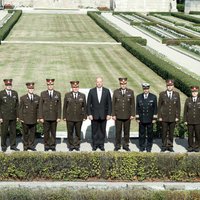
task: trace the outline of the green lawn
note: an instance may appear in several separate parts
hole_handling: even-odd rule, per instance
[[[149,82],[151,85],[151,91],[156,94],[165,89],[165,81],[119,45],[95,45],[59,44],[4,44],[0,46],[0,65],[1,79],[8,78],[14,78],[14,88],[18,91],[20,96],[26,92],[25,82],[33,80],[36,84],[36,94],[46,89],[45,78],[56,78],[55,88],[61,92],[63,98],[65,92],[70,90],[69,80],[80,80],[80,88],[90,88],[95,86],[95,76],[102,76],[104,79],[104,85],[113,90],[119,87],[118,80],[119,77],[128,77],[128,86],[134,90],[136,95],[142,92],[141,87],[141,82]],[[24,14],[20,20],[16,25],[6,40],[18,40],[25,41],[30,40],[34,41],[39,40],[52,41],[114,41],[86,15],[34,15]],[[181,93],[182,105],[185,100],[185,95]],[[59,127],[59,130],[65,130],[63,122]],[[132,129],[137,131],[137,127]],[[2,87],[3,89],[3,80]]]

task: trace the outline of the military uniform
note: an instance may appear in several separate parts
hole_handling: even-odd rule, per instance
[[[51,94],[48,89],[45,91],[41,92],[40,98],[39,109],[39,118],[44,120],[43,124],[44,130],[44,143],[45,151],[47,151],[50,149],[54,151],[56,150],[56,136],[57,120],[60,120],[61,118],[61,93],[55,90],[50,91],[52,92]],[[47,79],[47,85],[50,84],[52,84],[53,86],[54,79]]]
[[[136,120],[140,121],[139,122],[139,143],[140,151],[144,151],[146,148],[147,152],[151,152],[153,141],[153,125],[152,121],[157,119],[157,98],[154,94],[150,93],[141,93],[143,94],[139,94],[136,98]],[[147,83],[143,83],[142,85],[143,89],[149,89],[150,85]],[[147,144],[145,144],[146,142],[146,133],[147,135]]]
[[[169,91],[166,90],[166,91],[161,92],[159,96],[158,109],[158,118],[161,119],[162,125],[162,151],[168,150],[173,151],[173,138],[176,121],[180,120],[180,108],[181,110],[180,101],[180,97],[179,93],[175,91],[171,91],[171,96],[168,95]],[[169,84],[173,84],[173,81],[169,80],[167,80],[167,85]]]
[[[29,149],[35,151],[35,145],[34,140],[35,142],[35,137],[36,129],[37,119],[39,119],[39,112],[38,114],[39,106],[39,101],[40,97],[37,95],[32,93],[28,93],[25,95],[21,96],[20,101],[19,112],[19,116],[21,123],[22,121],[23,135],[23,141],[24,149],[25,151]],[[34,83],[26,83],[28,89],[34,89]]]
[[[0,119],[2,120],[1,129],[1,145],[2,151],[6,151],[7,147],[6,141],[9,134],[10,138],[10,148],[13,150],[18,150],[16,151],[20,150],[16,148],[16,120],[18,117],[19,101],[18,97],[18,93],[14,90],[10,89],[10,90],[3,89],[5,90],[0,91]],[[4,79],[4,82],[6,86],[12,86],[12,79]]]
[[[81,134],[81,129],[82,123],[84,119],[87,119],[86,110],[86,98],[84,94],[77,91],[78,92],[72,92],[74,91],[65,94],[63,109],[63,119],[66,120],[66,123],[68,135],[68,146],[70,151],[72,151],[74,149],[78,151],[79,151],[80,146]],[[79,81],[72,81],[70,82],[72,86],[73,87],[79,88],[78,87]],[[74,129],[75,131],[75,137],[73,137]]]
[[[124,141],[123,148],[128,151],[130,151],[129,146],[130,129],[131,117],[135,116],[135,101],[134,94],[133,90],[126,88],[125,89],[119,88],[120,89],[116,89],[113,94],[112,105],[112,116],[115,117],[116,117],[115,122],[116,133],[115,144],[115,151],[119,150],[121,148],[122,138],[122,129],[123,127],[124,135]],[[122,84],[122,85],[127,83],[127,78],[119,78],[120,84]]]
[[[199,151],[200,143],[200,97],[196,96],[197,97],[188,97],[185,102],[184,111],[183,121],[187,123],[188,131],[188,151]],[[199,91],[199,87],[198,86],[194,86],[190,88],[192,92],[197,92]]]

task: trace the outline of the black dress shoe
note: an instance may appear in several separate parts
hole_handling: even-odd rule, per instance
[[[44,151],[49,151],[49,149],[50,148],[46,147],[45,146]]]
[[[52,151],[56,151],[56,148],[51,148]]]
[[[2,152],[6,152],[7,149],[6,148],[2,148]]]
[[[121,149],[119,147],[115,147],[114,150],[115,151],[117,151]]]
[[[96,151],[97,149],[97,147],[93,147],[92,150],[92,151]]]
[[[130,148],[128,147],[124,147],[122,148],[126,151],[130,151]]]
[[[102,151],[105,151],[105,148],[104,147],[100,147],[98,148]]]
[[[15,151],[19,151],[21,150],[16,147],[12,147],[10,149]]]
[[[175,152],[174,151],[172,147],[170,147],[167,149],[171,152]]]
[[[76,151],[80,151],[80,148],[76,147],[78,148],[75,148]]]
[[[161,148],[161,152],[164,152],[168,150],[165,148]]]
[[[151,152],[151,149],[148,149],[145,151],[150,152]]]
[[[28,148],[32,151],[38,151],[34,148]]]
[[[74,148],[69,148],[69,151],[73,151]]]
[[[28,151],[28,149],[26,148],[24,148],[23,151]]]

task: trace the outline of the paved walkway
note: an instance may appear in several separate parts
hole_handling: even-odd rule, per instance
[[[125,31],[129,34],[133,36],[139,36],[143,38],[147,39],[147,46],[148,46],[155,50],[164,55],[169,59],[186,69],[198,75],[200,75],[200,61],[198,61],[173,49],[168,46],[164,44],[162,44],[158,41],[154,39],[153,38],[137,29],[121,20],[116,17],[111,14],[113,13],[102,13],[102,16],[106,18],[106,19],[114,24],[118,27]]]
[[[104,182],[89,182],[85,181],[79,182],[48,182],[38,182],[32,181],[34,182],[0,182],[0,189],[9,188],[9,189],[13,188],[40,189],[47,189],[51,188],[55,189],[59,189],[63,188],[71,190],[95,189],[102,190],[124,189],[125,190],[131,189],[138,190],[156,190],[154,191],[161,190],[200,190],[200,183],[196,182],[197,183],[179,182],[108,182],[110,181]]]

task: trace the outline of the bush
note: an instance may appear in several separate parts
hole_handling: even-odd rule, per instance
[[[177,4],[177,8],[178,12],[184,12],[184,4]]]
[[[183,13],[171,13],[171,15],[176,17],[179,18],[189,21],[196,23],[200,24],[198,23],[200,23],[200,19],[192,16],[187,15]]]
[[[184,43],[194,45],[198,45],[199,44],[200,46],[200,39],[194,39],[196,40],[192,39],[175,39],[163,38],[162,41],[162,43],[169,45],[180,45],[180,43]]]
[[[76,153],[63,152],[49,153],[43,153],[35,152],[37,153],[25,152],[15,152],[17,153],[8,154],[0,153],[0,181],[21,180],[25,181],[40,180],[74,181],[77,180],[105,180],[140,181],[145,180],[149,181],[154,180],[162,180],[166,181],[170,180],[177,181],[198,181],[200,177],[199,169],[200,167],[200,154],[181,154],[163,153],[165,154],[157,153],[114,152]]]
[[[17,11],[12,10],[12,11],[9,12],[14,12],[14,13],[11,18],[7,21],[7,23],[3,25],[4,26],[0,28],[0,41],[4,40],[7,36],[15,24],[16,24],[20,17],[22,13],[22,11],[20,10],[15,10]]]

